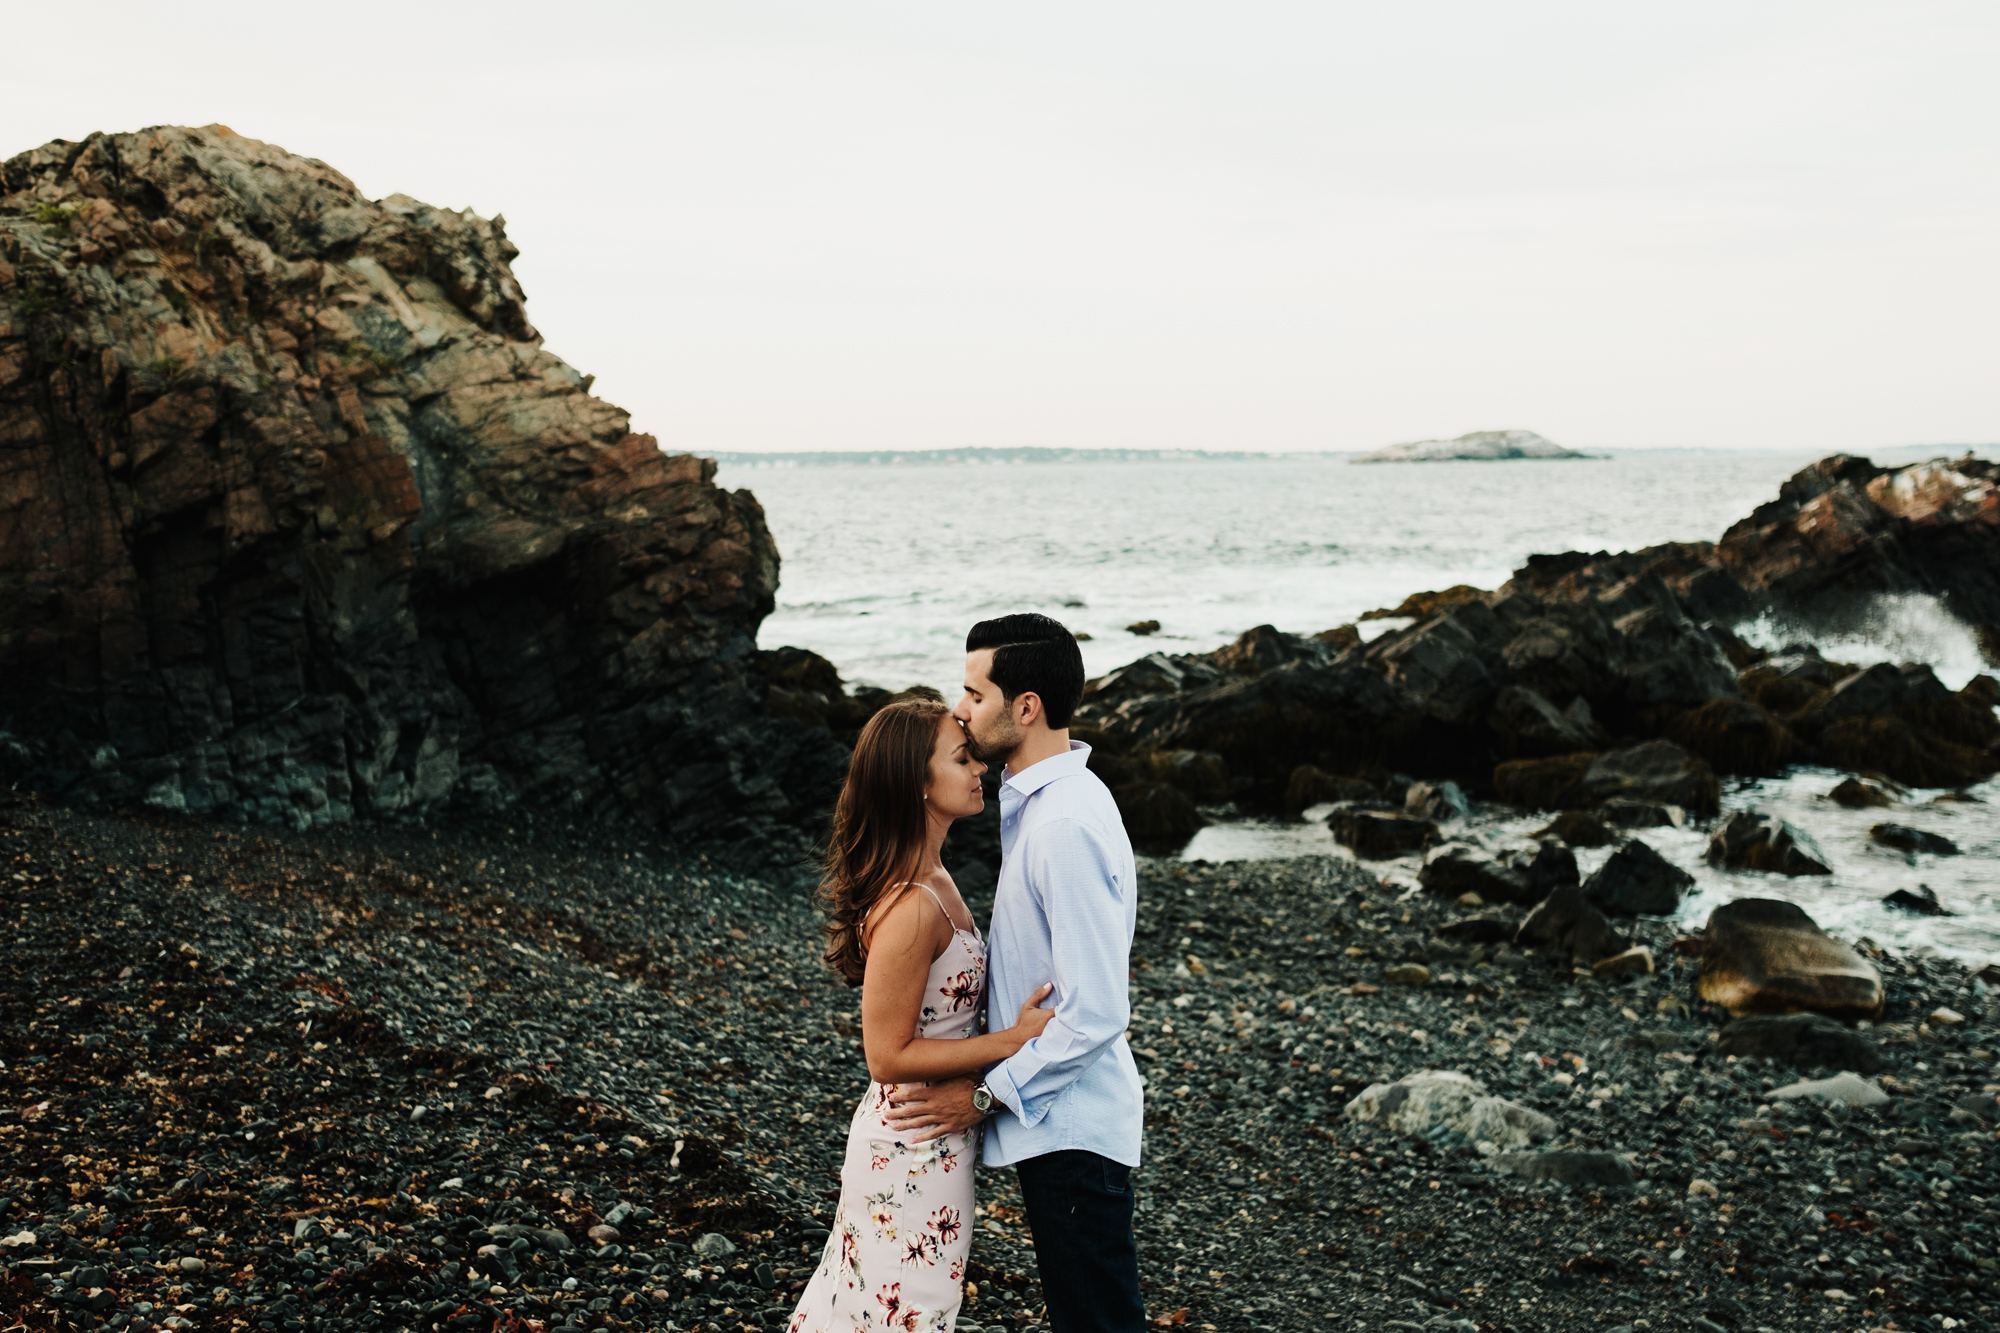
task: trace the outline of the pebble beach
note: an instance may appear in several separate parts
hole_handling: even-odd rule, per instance
[[[31,1330],[136,1324],[278,1333],[393,1329],[731,1330],[782,1326],[826,1239],[845,1121],[866,1082],[854,996],[821,965],[808,875],[676,859],[643,838],[546,826],[248,831],[175,816],[94,816],[22,799],[0,811],[12,942],[0,977],[7,1103],[0,1111],[0,1302]],[[1951,960],[1870,952],[1889,995],[1883,1021],[1862,1030],[1885,1102],[1862,1108],[1786,1090],[1839,1072],[1717,1054],[1720,1012],[1696,1003],[1674,925],[1642,918],[1626,928],[1659,959],[1657,972],[1606,979],[1449,925],[1469,916],[1511,922],[1522,909],[1467,908],[1387,883],[1352,861],[1307,856],[1276,862],[1145,862],[1129,1036],[1149,1085],[1138,1233],[1150,1319],[1190,1329],[1989,1328],[1993,1312],[1995,1036],[1985,981]],[[1442,1126],[1411,1134],[1345,1114],[1366,1089],[1424,1070],[1454,1071],[1554,1123],[1530,1154],[1499,1154]],[[1034,1256],[1009,1171],[981,1171],[978,1236],[960,1330],[1041,1325]]]

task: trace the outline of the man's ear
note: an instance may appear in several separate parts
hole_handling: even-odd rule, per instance
[[[1032,726],[1038,719],[1045,720],[1045,712],[1038,694],[1031,692],[1024,692],[1016,696],[1014,704],[1018,724],[1023,727]]]

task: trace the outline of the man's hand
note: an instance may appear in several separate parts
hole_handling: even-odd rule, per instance
[[[948,1134],[962,1132],[979,1123],[985,1117],[973,1108],[970,1096],[977,1082],[968,1076],[933,1085],[903,1084],[891,1099],[892,1110],[885,1122],[899,1134],[922,1129],[911,1141],[919,1144]]]

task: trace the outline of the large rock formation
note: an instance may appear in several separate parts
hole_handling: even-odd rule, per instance
[[[512,274],[505,224],[396,196],[370,202],[333,168],[211,125],[53,142],[0,165],[0,729],[0,774],[85,798],[304,824],[459,807],[634,814],[681,838],[739,838],[809,818],[838,776],[843,754],[797,681],[779,684],[793,717],[773,717],[753,636],[772,604],[779,559],[754,497],[714,486],[712,461],[666,454],[542,345]]]
[[[1395,775],[1458,779],[1481,794],[1540,808],[1601,807],[1619,825],[1650,824],[1717,812],[1719,775],[1765,776],[1808,761],[1882,774],[1913,787],[1967,786],[2000,770],[2000,687],[1984,676],[1954,693],[1922,665],[1853,668],[1798,647],[1776,656],[1749,646],[1730,627],[1767,610],[1805,622],[1862,614],[1880,592],[1927,592],[1975,625],[2000,653],[2000,466],[1969,458],[1890,470],[1838,456],[1797,474],[1774,501],[1716,543],[1674,543],[1626,553],[1535,555],[1494,593],[1463,587],[1412,596],[1392,612],[1415,622],[1363,644],[1351,625],[1308,637],[1261,626],[1209,655],[1150,655],[1089,685],[1080,717],[1103,769],[1139,769],[1167,750],[1196,749],[1218,757],[1238,804],[1294,813],[1318,801],[1399,801]]]

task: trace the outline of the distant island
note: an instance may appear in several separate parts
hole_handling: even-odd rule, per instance
[[[1428,440],[1397,444],[1355,457],[1350,461],[1358,463],[1461,461],[1495,461],[1525,459],[1580,459],[1592,456],[1564,448],[1534,432],[1516,429],[1472,432],[1453,439]]]

